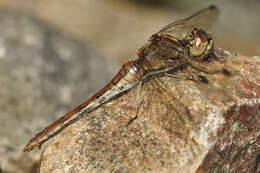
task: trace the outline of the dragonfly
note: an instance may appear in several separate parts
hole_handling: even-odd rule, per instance
[[[138,105],[140,102],[140,94],[142,83],[157,77],[168,75],[169,76],[191,80],[197,80],[192,76],[182,76],[174,75],[175,72],[190,67],[206,73],[218,73],[218,70],[210,70],[200,65],[203,62],[208,61],[209,58],[215,57],[213,52],[214,48],[214,41],[211,34],[207,31],[212,25],[219,15],[219,11],[217,7],[212,5],[197,12],[189,17],[170,23],[151,36],[147,43],[137,51],[137,56],[136,60],[130,61],[122,65],[122,67],[112,80],[103,88],[83,103],[78,106],[71,111],[61,117],[56,121],[45,128],[34,136],[28,143],[23,150],[24,152],[28,152],[38,147],[40,149],[43,143],[60,133],[63,130],[78,120],[82,118],[83,114],[87,115],[102,105],[135,87],[139,86],[139,90],[137,98],[138,102],[136,108],[136,115],[130,122],[137,118],[138,112]],[[206,78],[202,78],[202,82],[206,82]]]

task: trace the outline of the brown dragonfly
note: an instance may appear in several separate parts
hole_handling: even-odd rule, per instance
[[[194,69],[208,73],[216,73],[220,71],[209,70],[201,66],[199,62],[206,61],[212,57],[214,58],[213,52],[214,46],[214,41],[211,35],[206,31],[213,23],[216,19],[219,13],[217,6],[209,6],[187,18],[173,22],[163,28],[153,35],[143,47],[138,50],[137,55],[137,59],[124,64],[120,70],[112,80],[102,89],[86,101],[45,128],[31,139],[22,151],[30,151],[37,147],[40,148],[42,144],[52,137],[60,133],[65,128],[72,124],[83,116],[91,112],[110,100],[135,87],[139,86],[140,90],[143,83],[156,77],[167,75],[178,77],[190,80],[197,80],[192,76],[182,76],[174,75],[175,72],[183,69],[189,66]],[[138,112],[138,104],[136,110],[136,116],[130,122],[137,118]],[[140,92],[138,92],[138,103],[140,103]],[[205,79],[201,81],[207,81]]]

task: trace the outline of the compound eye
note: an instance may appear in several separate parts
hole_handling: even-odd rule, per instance
[[[191,33],[190,37],[190,41],[189,52],[192,58],[193,57],[201,57],[202,60],[205,56],[206,56],[210,54],[213,48],[213,41],[207,33],[200,29],[195,28]]]

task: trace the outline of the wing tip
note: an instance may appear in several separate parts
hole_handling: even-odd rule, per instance
[[[213,4],[208,7],[210,10],[214,10],[218,8],[217,7],[215,4]]]
[[[219,14],[219,9],[217,5],[213,4],[211,5],[207,8],[207,9],[211,11],[217,11],[215,12]]]

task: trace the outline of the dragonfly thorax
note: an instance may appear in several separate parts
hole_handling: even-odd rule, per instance
[[[144,61],[144,68],[145,70],[158,69],[164,68],[170,66],[172,64],[176,65],[176,61],[183,53],[183,48],[181,43],[178,39],[174,37],[169,34],[163,34],[159,33],[152,36],[151,37],[147,44],[144,45],[138,52],[139,57],[141,57]]]

